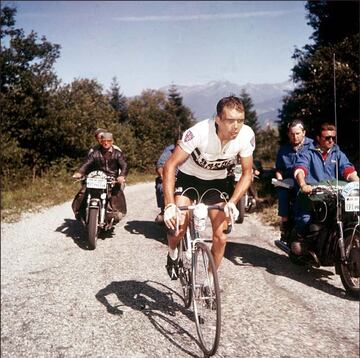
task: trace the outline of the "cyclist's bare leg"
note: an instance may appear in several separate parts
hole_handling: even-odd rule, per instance
[[[168,242],[169,249],[174,250],[175,250],[178,244],[184,235],[186,231],[188,219],[188,215],[186,211],[181,211],[181,217],[182,215],[181,223],[179,223],[179,228],[178,232],[176,232],[172,230],[168,230],[167,238]],[[178,206],[187,206],[191,204],[191,203],[190,199],[184,196],[176,196],[175,199],[175,204]]]
[[[227,227],[227,220],[223,211],[215,210],[210,210],[209,215],[212,225],[213,235],[211,251],[214,258],[215,265],[218,270],[222,259],[224,255],[226,244],[227,239],[227,235],[223,232]]]

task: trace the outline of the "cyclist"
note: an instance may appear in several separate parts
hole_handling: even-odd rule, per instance
[[[245,116],[244,106],[240,99],[234,96],[223,97],[218,103],[216,108],[217,114],[214,119],[207,119],[199,122],[184,132],[182,139],[164,166],[163,179],[164,201],[165,205],[164,212],[164,221],[168,229],[168,252],[166,268],[171,279],[177,279],[178,273],[177,246],[186,231],[187,219],[187,214],[183,214],[178,232],[176,229],[176,222],[178,214],[177,206],[188,205],[197,199],[192,190],[188,190],[185,194],[181,195],[188,187],[194,187],[199,191],[200,197],[207,189],[215,188],[228,194],[230,198],[223,211],[215,210],[210,210],[209,215],[213,231],[212,252],[217,269],[224,254],[227,237],[225,232],[230,214],[236,219],[238,212],[235,205],[251,184],[253,159],[252,154],[255,148],[255,136],[253,130],[248,126],[244,124]],[[235,164],[238,153],[241,157],[242,173],[241,179],[233,189],[230,185],[227,176],[227,168]],[[224,204],[224,200],[216,191],[211,191],[203,199],[205,204]]]

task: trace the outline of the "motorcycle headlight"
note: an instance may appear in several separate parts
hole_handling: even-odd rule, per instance
[[[105,199],[106,197],[106,193],[101,193],[100,197],[101,199]]]

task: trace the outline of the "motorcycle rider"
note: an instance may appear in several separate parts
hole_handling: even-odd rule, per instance
[[[117,223],[127,212],[125,197],[123,192],[121,186],[125,184],[128,171],[128,167],[122,152],[113,146],[113,135],[109,132],[103,132],[101,139],[101,146],[98,148],[94,147],[92,151],[76,173],[74,173],[73,178],[79,179],[91,172],[91,171],[98,170],[104,171],[108,176],[113,176],[117,182],[112,189],[109,209],[112,213],[114,219],[114,223]],[[72,206],[74,212],[77,219],[81,218],[81,212],[83,208],[84,196],[81,190],[75,197]]]
[[[294,174],[297,184],[301,192],[307,194],[312,193],[312,186],[322,181],[336,179],[337,175],[347,181],[360,181],[355,169],[346,156],[335,143],[336,137],[336,126],[327,122],[320,124],[315,140],[310,145],[307,150],[300,152],[295,163]],[[292,253],[296,255],[305,255],[308,251],[303,241],[311,220],[311,212],[302,207],[301,196],[298,196],[295,202],[295,223],[296,237],[291,246]]]
[[[103,128],[97,128],[94,133],[95,138],[98,143],[98,144],[94,145],[96,146],[91,147],[87,155],[89,156],[95,149],[100,149],[101,147],[101,142],[103,133],[105,133],[109,131]],[[113,143],[113,147],[118,150],[121,151],[121,149]]]
[[[300,120],[296,119],[289,123],[287,129],[287,134],[289,141],[281,146],[280,147],[277,154],[275,168],[275,176],[277,180],[282,181],[287,178],[288,184],[294,186],[293,170],[298,154],[303,150],[307,150],[313,140],[305,136],[307,135],[304,127],[304,123]],[[294,188],[288,189],[281,187],[277,187],[278,203],[278,215],[280,218],[280,223],[281,241],[287,241],[290,233],[289,216],[290,207],[289,202],[295,198],[296,192]]]

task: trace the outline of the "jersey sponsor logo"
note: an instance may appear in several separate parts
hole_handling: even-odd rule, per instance
[[[193,132],[192,134],[191,130],[188,130],[185,135],[184,140],[186,142],[187,142],[193,139],[194,137]]]
[[[230,166],[235,164],[236,163],[236,159],[235,157],[226,159],[219,159],[215,161],[209,161],[205,159],[198,148],[196,148],[191,154],[192,158],[196,164],[205,169],[210,170],[221,170],[226,169]]]

